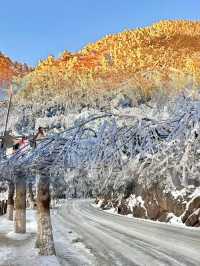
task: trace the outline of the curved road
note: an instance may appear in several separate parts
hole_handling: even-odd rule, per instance
[[[77,232],[85,246],[90,250],[94,258],[92,265],[107,266],[115,265],[132,266],[136,265],[147,266],[167,265],[180,266],[200,266],[200,229],[189,229],[165,224],[161,223],[157,223],[115,215],[102,211],[92,206],[91,201],[83,200],[70,200],[60,209],[58,214],[64,218],[66,225],[76,232]]]

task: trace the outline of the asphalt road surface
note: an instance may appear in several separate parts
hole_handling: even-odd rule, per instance
[[[91,205],[91,201],[83,200],[69,200],[58,212],[68,227],[75,231],[80,237],[80,241],[88,248],[93,255],[93,262],[90,264],[97,266],[112,266],[117,265],[130,266],[138,265],[147,266],[168,265],[179,266],[183,265],[188,266],[200,266],[200,229],[190,229],[183,227],[148,221],[120,216],[111,214],[98,209]]]

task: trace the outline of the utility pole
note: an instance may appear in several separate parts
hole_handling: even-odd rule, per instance
[[[3,136],[5,137],[7,129],[8,122],[10,111],[11,104],[12,100],[12,95],[10,95],[8,107],[7,111],[6,120],[4,132]]]
[[[10,112],[11,105],[13,93],[12,86],[12,84],[10,84],[9,99],[8,107],[6,117],[5,127],[4,129],[2,142],[1,147],[4,148],[4,137],[5,139],[7,129],[9,116]]]

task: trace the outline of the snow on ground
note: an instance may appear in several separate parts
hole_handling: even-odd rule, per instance
[[[9,231],[6,236],[11,239],[16,240],[25,240],[31,237],[31,235],[36,234],[37,228],[36,219],[36,215],[35,211],[31,210],[27,210],[27,220],[26,229],[27,233],[25,234],[19,234],[14,232],[13,229],[13,222],[7,220],[5,216],[3,217],[5,225],[4,228],[5,230],[7,225],[8,227],[9,225]],[[1,226],[0,228],[0,233],[1,231]]]
[[[146,217],[147,215],[147,211],[144,204],[144,201],[141,196],[137,196],[137,197],[133,194],[131,194],[127,200],[128,206],[130,208],[131,212],[134,212],[134,207],[140,207],[144,209],[146,213]]]
[[[198,188],[195,188],[194,192],[188,197],[190,198],[194,198],[198,196],[200,196],[200,187],[196,187]]]
[[[0,216],[0,266],[55,266],[62,265],[66,266],[73,265],[81,266],[94,265],[93,263],[95,258],[88,247],[84,244],[84,239],[76,232],[68,227],[65,218],[62,214],[62,208],[52,210],[52,220],[55,245],[57,256],[42,257],[38,255],[38,251],[35,247],[36,233],[37,228],[36,225],[36,213],[32,210],[27,210],[27,233],[23,235],[14,233],[13,230],[13,222],[7,220],[6,216]],[[176,217],[173,213],[169,214],[170,222],[168,223],[178,226],[184,226],[181,222],[180,217]],[[108,213],[116,214],[122,216],[122,215],[116,213],[115,207],[105,211]],[[90,204],[94,207],[99,208],[97,204]],[[128,217],[132,219],[134,218],[131,213]],[[156,223],[156,222],[148,220],[148,222]],[[136,219],[140,221],[144,219]],[[186,228],[190,230],[194,228]]]
[[[7,192],[1,192],[0,195],[0,201],[8,199],[7,198]]]
[[[196,198],[200,196],[200,187],[197,187],[193,192],[190,196],[189,194],[189,199],[191,199],[187,202],[185,211],[187,211],[188,210],[190,205],[195,199]]]
[[[0,266],[28,266],[26,265],[33,266],[59,266],[58,259],[54,256],[44,257],[38,256],[38,250],[34,248],[36,237],[36,222],[35,211],[31,210],[27,210],[27,234],[17,234],[13,232],[13,222],[7,220],[6,216],[1,216],[0,219]]]
[[[138,218],[134,217],[133,214],[131,214],[123,215],[116,212],[118,211],[114,208],[109,208],[111,209],[106,209],[102,211],[116,215],[122,216],[123,217],[127,217],[133,219],[139,219],[154,223],[158,223],[171,224],[175,226],[179,226],[184,227],[188,229],[195,229],[192,227],[186,227],[186,225],[182,223],[181,216],[179,217],[176,216],[172,213],[170,213],[168,214],[169,222],[165,223],[167,222],[154,221],[149,219],[147,220],[148,219]],[[95,208],[100,209],[99,205],[94,203],[91,203],[91,205]]]
[[[170,213],[168,214],[169,222],[167,223],[180,226],[186,226],[185,223],[184,225],[181,219],[181,215],[180,217],[178,217],[172,213]]]
[[[181,217],[182,216],[178,217],[173,214],[174,213],[169,213],[168,216],[171,219],[167,222],[163,222],[156,220],[156,221],[148,219],[138,218],[133,216],[133,214],[122,215],[122,214],[117,213],[116,209],[113,208],[104,210],[102,211],[115,215],[123,217],[126,217],[132,219],[144,221],[149,223],[153,223],[164,224],[168,226],[174,225],[172,226],[177,227],[184,227],[184,229],[189,230],[198,231],[200,230],[199,227],[193,227],[187,226],[182,222]],[[101,209],[95,203],[91,203],[91,207],[92,205],[94,208]],[[197,211],[199,211],[198,209]]]
[[[184,188],[180,190],[172,190],[170,191],[174,199],[177,199],[178,197],[182,197],[182,198],[187,195],[187,190],[188,192],[187,188]]]
[[[106,211],[106,212],[114,214],[117,214],[117,209],[113,207],[109,209],[104,210]],[[98,204],[97,207],[99,207]]]
[[[65,221],[62,217],[57,214],[58,210],[54,209],[52,212],[52,219],[54,239],[56,251],[57,256],[51,256],[47,257],[38,255],[38,251],[35,247],[36,235],[37,230],[36,217],[36,212],[32,210],[27,210],[27,234],[17,234],[13,232],[13,222],[7,220],[6,216],[0,216],[0,266],[55,266],[64,265],[62,266],[77,265],[83,266],[91,265],[92,257],[93,256],[90,252],[84,245],[79,235],[74,232],[70,229],[66,227]]]
[[[97,205],[97,207],[99,207],[100,208],[103,202],[103,199],[100,199]]]

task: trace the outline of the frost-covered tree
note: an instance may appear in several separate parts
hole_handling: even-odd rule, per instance
[[[55,187],[56,182],[59,178],[69,186],[69,191],[74,197],[93,196],[100,194],[114,194],[116,190],[123,190],[125,194],[127,189],[132,181],[136,180],[145,186],[149,186],[154,183],[158,182],[163,184],[163,186],[171,186],[179,188],[192,184],[198,187],[200,183],[199,174],[199,160],[200,148],[199,143],[200,133],[199,129],[200,117],[200,100],[187,96],[183,95],[166,103],[163,109],[154,106],[154,113],[159,112],[168,112],[168,116],[155,115],[155,118],[128,114],[106,113],[92,114],[87,117],[79,117],[72,126],[56,134],[49,135],[47,138],[40,142],[34,150],[30,147],[25,151],[19,151],[9,159],[3,160],[0,165],[1,175],[1,179],[12,181],[18,170],[23,171],[24,175],[31,177],[33,182],[35,182],[36,173],[45,173],[45,180]],[[49,202],[46,206],[45,212],[41,212],[43,218],[48,216],[48,221],[49,227],[47,231],[40,230],[40,235],[41,239],[51,239],[45,242],[48,246],[48,250],[53,250],[52,242],[50,216],[49,215]],[[38,198],[40,207],[41,202],[41,198]],[[50,188],[46,188],[46,192]]]

